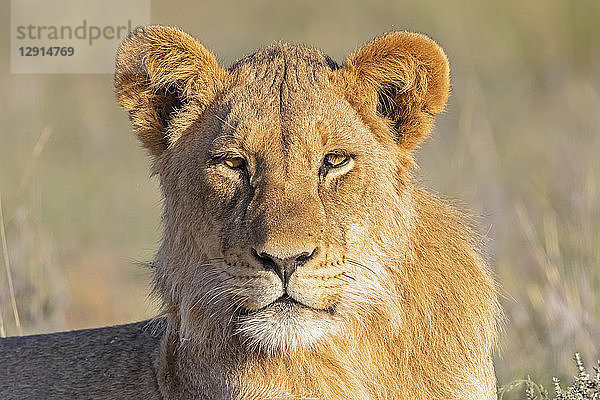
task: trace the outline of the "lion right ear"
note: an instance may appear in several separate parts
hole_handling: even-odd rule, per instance
[[[400,147],[410,152],[416,147],[429,135],[433,125],[435,115],[443,111],[448,98],[450,86],[448,61],[442,49],[432,40],[424,35],[406,32],[391,32],[373,40],[348,57],[339,73],[349,89],[348,96],[361,106],[360,112],[372,121],[377,120],[384,121]]]
[[[222,86],[227,73],[218,63],[214,55],[189,35],[176,28],[157,26],[149,26],[135,31],[122,43],[117,53],[114,83],[118,101],[123,108],[128,111],[131,122],[139,139],[152,155],[157,156],[176,141],[177,137],[170,129],[172,121],[191,104],[201,111],[209,105]]]

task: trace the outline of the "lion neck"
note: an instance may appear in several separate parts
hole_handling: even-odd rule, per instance
[[[372,330],[367,335],[364,329],[356,328],[360,335],[349,334],[331,340],[325,345],[316,350],[270,355],[258,352],[250,352],[233,336],[228,341],[186,342],[182,343],[176,331],[170,326],[163,341],[158,368],[159,385],[165,399],[234,399],[238,400],[295,399],[378,399],[383,390],[392,398],[409,398],[407,388],[398,386],[398,376],[407,367],[401,364],[408,357],[399,355],[400,341]]]

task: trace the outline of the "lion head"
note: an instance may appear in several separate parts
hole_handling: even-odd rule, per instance
[[[213,54],[191,37],[175,28],[149,27],[131,34],[118,51],[115,84],[120,103],[128,112],[137,135],[150,154],[164,194],[164,238],[155,259],[155,286],[171,322],[182,341],[221,343],[238,342],[245,351],[271,354],[315,351],[359,335],[387,343],[400,336],[415,349],[444,332],[454,337],[448,347],[484,354],[492,340],[496,311],[493,283],[456,211],[416,187],[411,176],[413,150],[429,135],[436,115],[444,109],[449,93],[449,69],[446,55],[434,41],[420,34],[397,32],[379,37],[352,54],[341,66],[318,50],[281,43],[258,50],[227,68],[221,67]],[[472,328],[477,340],[464,339],[460,331]]]

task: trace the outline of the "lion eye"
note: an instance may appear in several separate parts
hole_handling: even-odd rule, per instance
[[[331,153],[330,153],[325,156],[324,161],[325,165],[332,168],[337,168],[345,165],[349,162],[350,158],[348,155],[343,154]]]
[[[223,159],[224,164],[233,169],[238,169],[243,167],[245,163],[245,160],[241,157],[231,157]]]

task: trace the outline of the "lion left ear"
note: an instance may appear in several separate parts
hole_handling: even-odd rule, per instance
[[[114,82],[118,101],[123,108],[128,111],[132,125],[139,139],[152,156],[158,156],[179,138],[169,132],[179,113],[193,106],[198,114],[209,105],[221,88],[228,73],[218,64],[216,57],[195,39],[177,28],[161,26],[149,26],[132,32],[119,48],[117,55]]]
[[[360,102],[367,112],[383,118],[399,144],[407,150],[412,150],[428,137],[432,129],[435,115],[443,111],[449,95],[450,84],[448,60],[442,49],[431,39],[424,35],[406,32],[392,32],[373,40],[348,57],[340,72],[353,92],[349,96],[363,96]]]

